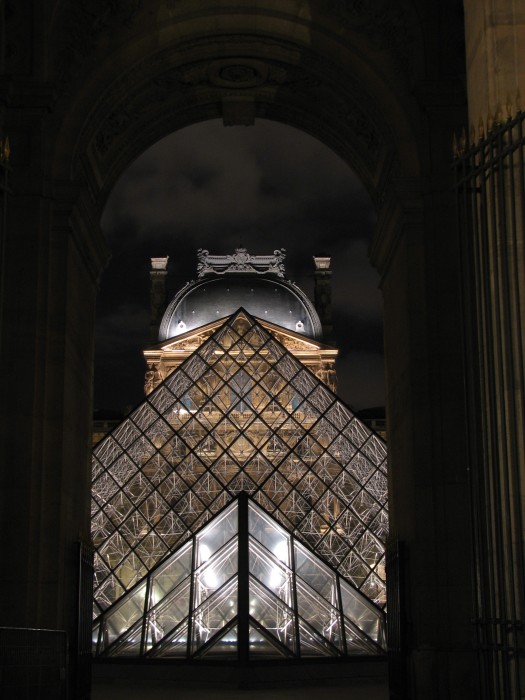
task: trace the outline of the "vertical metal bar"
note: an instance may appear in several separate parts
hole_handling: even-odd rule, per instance
[[[408,678],[406,662],[406,651],[404,614],[401,591],[403,587],[402,572],[403,544],[398,540],[390,540],[387,547],[386,557],[387,590],[388,610],[387,639],[390,697],[394,700],[400,700],[408,697]]]
[[[340,586],[340,579],[338,575],[335,578],[336,590],[337,604],[337,608],[341,633],[343,644],[343,653],[346,657],[348,654],[348,647],[346,637],[346,631],[344,623],[344,619],[342,603],[342,596]],[[296,612],[298,609],[295,605]],[[295,566],[294,568],[294,576],[295,574]],[[298,616],[296,614],[296,619]]]
[[[483,688],[487,690],[493,686],[492,665],[488,658],[486,607],[484,602],[490,594],[490,562],[488,555],[490,548],[487,538],[490,533],[486,510],[487,497],[486,478],[486,417],[482,409],[484,388],[483,377],[483,309],[482,250],[487,213],[485,175],[486,167],[485,162],[487,142],[483,141],[480,145],[478,151],[471,156],[472,175],[466,187],[470,193],[470,206],[472,213],[472,229],[468,234],[470,242],[468,254],[472,268],[472,308],[471,331],[474,343],[469,363],[471,370],[472,397],[474,414],[472,427],[475,443],[475,463],[474,467],[475,485],[474,501],[475,541],[477,549],[476,566],[478,572],[477,607],[477,624],[478,656],[484,677]],[[489,690],[490,694],[486,696],[487,700],[493,695]]]
[[[3,171],[0,187],[2,194],[2,210],[0,220],[0,356],[3,344],[3,330],[4,328],[3,319],[5,300],[5,283],[6,261],[7,239],[7,210],[9,187],[8,176],[9,178],[9,166],[7,162],[1,162],[0,166]]]
[[[494,200],[494,209],[492,217],[493,295],[492,311],[494,316],[491,338],[495,362],[495,373],[490,386],[493,417],[492,433],[499,437],[493,448],[492,470],[493,476],[495,516],[494,520],[497,528],[497,557],[496,568],[499,572],[498,585],[499,612],[498,617],[498,631],[502,672],[501,676],[504,698],[510,698],[509,678],[510,674],[505,622],[508,617],[507,573],[505,563],[509,564],[507,554],[507,517],[503,507],[505,499],[505,473],[507,460],[505,432],[505,408],[504,404],[505,368],[503,341],[504,328],[502,260],[504,253],[505,217],[504,188],[501,181],[503,164],[502,155],[502,126],[494,137],[494,166],[491,171],[491,189]]]
[[[247,664],[249,660],[249,548],[249,536],[248,499],[247,495],[243,490],[238,497],[238,659],[241,664]]]
[[[495,604],[493,598],[495,594],[492,584],[495,574],[495,563],[491,555],[494,548],[491,542],[494,531],[492,499],[493,492],[490,468],[490,452],[493,447],[491,436],[491,416],[486,410],[487,405],[492,405],[489,395],[491,383],[489,373],[491,365],[490,344],[492,333],[490,326],[490,282],[491,278],[490,251],[490,217],[494,207],[490,189],[490,170],[492,161],[491,134],[480,152],[481,171],[480,175],[479,228],[479,235],[475,263],[477,270],[476,286],[478,297],[479,316],[478,321],[478,333],[481,362],[480,375],[481,420],[480,424],[482,445],[481,462],[483,492],[478,504],[480,521],[484,533],[482,559],[486,560],[485,571],[489,597],[492,601],[489,606],[483,605],[481,609],[482,617],[482,648],[485,655],[490,655],[494,649],[492,620],[494,616]],[[495,698],[499,698],[498,684],[494,674],[494,664],[489,657],[487,666]]]
[[[490,423],[489,416],[485,408],[487,404],[487,367],[488,361],[486,339],[491,337],[487,326],[488,319],[490,267],[489,263],[488,238],[489,198],[487,190],[487,172],[491,166],[487,162],[487,155],[490,162],[490,134],[480,150],[480,174],[479,178],[480,194],[477,209],[479,213],[476,232],[478,239],[475,253],[477,310],[477,334],[479,343],[480,363],[479,379],[481,459],[480,465],[482,493],[479,494],[478,510],[482,536],[482,550],[477,554],[484,569],[483,578],[486,582],[485,598],[480,608],[481,647],[489,682],[494,700],[498,700],[497,682],[494,676],[494,664],[490,657],[493,647],[491,621],[495,607],[493,598],[494,564],[491,554],[493,550],[491,542],[493,528],[492,517],[490,472],[488,466],[490,447]],[[487,598],[490,602],[487,606]]]
[[[507,150],[503,135],[500,133],[500,167],[498,174],[502,210],[499,218],[500,250],[500,268],[502,295],[502,316],[501,341],[504,345],[502,354],[505,361],[502,370],[501,403],[502,419],[501,423],[505,430],[507,439],[503,441],[503,451],[501,467],[504,497],[503,510],[506,528],[506,555],[503,570],[505,572],[507,597],[506,624],[506,642],[510,676],[509,681],[512,687],[512,696],[519,697],[519,683],[515,653],[518,647],[517,628],[518,613],[516,599],[515,549],[513,531],[515,523],[515,511],[511,488],[513,480],[512,476],[518,463],[512,425],[516,410],[515,401],[515,393],[514,366],[512,349],[514,338],[514,332],[512,320],[513,306],[512,282],[509,273],[510,259],[516,255],[512,245],[513,209],[515,202],[513,183],[512,126],[509,122],[505,131],[510,146]],[[508,187],[506,180],[508,174]]]
[[[188,659],[191,658],[191,651],[192,647],[191,643],[193,631],[195,603],[194,596],[195,598],[195,576],[196,562],[197,540],[194,534],[191,539],[193,544],[192,548],[191,569],[189,600],[189,610],[186,655]]]
[[[460,262],[462,271],[461,308],[464,332],[463,343],[463,360],[466,376],[466,408],[468,439],[467,467],[469,483],[471,521],[473,526],[471,552],[472,580],[476,582],[473,600],[473,618],[475,622],[476,646],[480,667],[485,674],[487,668],[480,656],[482,652],[482,642],[480,616],[483,580],[480,557],[482,524],[479,517],[480,505],[479,471],[481,458],[478,427],[479,421],[479,398],[478,385],[475,378],[479,372],[479,360],[476,323],[476,279],[477,275],[474,252],[476,245],[474,238],[478,232],[477,219],[477,162],[478,146],[462,156],[455,164]],[[391,636],[391,603],[389,594],[389,618],[388,633],[390,654]]]
[[[141,630],[141,636],[139,656],[144,656],[145,652],[147,622],[148,620],[148,612],[150,607],[151,589],[151,572],[148,572],[146,579],[146,588],[143,608],[143,612]]]
[[[513,259],[513,275],[516,285],[515,303],[516,335],[516,353],[518,358],[524,358],[523,335],[522,323],[525,316],[525,309],[522,308],[521,297],[524,272],[520,265],[518,251],[524,243],[525,209],[525,165],[524,161],[525,143],[523,131],[524,114],[520,114],[517,120],[517,145],[518,161],[517,165],[518,179],[518,200],[515,204],[516,211],[521,204],[520,226],[515,225],[513,232],[513,248],[515,252]],[[515,621],[523,626],[525,614],[525,553],[524,530],[524,515],[522,507],[520,473],[519,469],[521,461],[519,451],[516,455],[516,467],[513,480],[516,506],[516,530],[519,534],[516,547],[517,565],[517,587],[519,620]],[[525,370],[523,362],[518,362],[514,379],[521,392],[525,392]],[[518,658],[516,662],[519,688],[521,694],[525,693],[525,678],[521,676],[522,669]],[[522,647],[523,627],[517,637],[517,648]],[[514,426],[517,431],[523,430],[523,426],[518,423]],[[523,420],[523,404],[519,409]],[[519,237],[521,232],[521,242]]]
[[[299,612],[297,594],[296,562],[295,553],[295,538],[290,534],[290,544],[291,550],[290,555],[291,559],[292,579],[293,610],[295,611],[294,618],[295,647],[297,656],[301,656],[300,634],[299,621]]]

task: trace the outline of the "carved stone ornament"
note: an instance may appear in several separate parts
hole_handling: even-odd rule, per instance
[[[232,255],[218,256],[220,255],[210,255],[208,250],[199,249],[197,254],[199,262],[197,268],[199,278],[209,274],[222,275],[228,273],[239,273],[274,274],[279,277],[284,278],[285,267],[284,269],[285,249],[275,250],[273,255],[260,256],[249,254],[245,248],[237,248]]]
[[[248,58],[234,58],[215,61],[208,66],[208,76],[210,84],[219,87],[239,89],[250,88],[258,86],[264,83],[268,80],[268,66],[261,61]]]
[[[99,125],[95,134],[86,134],[94,160],[101,164],[121,143],[123,135],[137,129],[141,122],[155,119],[155,104],[176,113],[189,99],[193,105],[220,102],[223,97],[278,86],[282,100],[307,100],[322,125],[335,119],[350,130],[355,157],[359,163],[362,158],[362,169],[376,176],[389,128],[380,117],[376,106],[369,101],[362,87],[352,76],[318,54],[304,53],[304,65],[293,65],[271,58],[274,50],[279,51],[283,44],[266,36],[264,39],[237,35],[213,38],[218,50],[228,49],[231,57],[211,60],[206,59],[176,64],[183,58],[186,51],[206,48],[208,39],[198,38],[178,46],[176,54],[170,49],[146,58],[107,89],[96,108],[92,123]],[[261,41],[269,56],[263,61],[249,55],[261,50]],[[270,93],[261,92],[258,101],[264,104]],[[114,103],[115,95],[128,95],[125,100]],[[167,71],[165,65],[172,65]]]
[[[55,59],[55,66],[58,83],[63,90],[96,48],[102,35],[132,25],[142,7],[142,0],[75,0],[75,2],[63,3],[63,15],[57,23],[58,30],[57,35]]]

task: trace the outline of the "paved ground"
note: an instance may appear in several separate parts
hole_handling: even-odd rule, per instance
[[[330,700],[388,700],[388,690],[386,683],[366,682],[353,683],[344,687],[324,686],[313,686],[298,688],[278,689],[280,688],[241,690],[243,689],[178,688],[173,685],[166,685],[154,683],[138,685],[122,681],[118,683],[112,684],[96,682],[93,687],[92,700],[150,700],[207,700],[240,700],[246,698],[253,700],[321,700],[326,693]]]
[[[222,666],[206,666],[199,668],[184,669],[167,666],[149,667],[129,665],[94,665],[93,684],[92,700],[187,700],[240,700],[246,698],[253,700],[323,700],[323,695],[332,700],[388,700],[388,686],[386,678],[386,667],[385,663],[366,665],[358,663],[347,666],[327,665],[307,665],[293,668],[268,666],[235,671]]]

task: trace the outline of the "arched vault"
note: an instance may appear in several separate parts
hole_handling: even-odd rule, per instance
[[[205,119],[222,118],[225,124],[247,124],[258,118],[274,119],[306,131],[336,151],[358,173],[379,209],[393,176],[413,177],[420,169],[412,119],[417,113],[405,71],[408,65],[417,68],[410,74],[412,83],[422,66],[421,32],[412,10],[381,1],[361,7],[362,3],[283,2],[257,4],[217,2],[200,3],[197,11],[193,2],[112,3],[101,21],[96,12],[64,5],[56,12],[50,33],[56,33],[55,52],[49,56],[48,70],[60,76],[58,104],[62,107],[58,122],[53,160],[54,177],[86,184],[96,211],[100,211],[116,179],[142,151],[169,133]]]

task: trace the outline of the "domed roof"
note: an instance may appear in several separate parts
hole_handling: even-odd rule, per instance
[[[211,256],[205,251],[199,251],[199,270],[201,279],[187,284],[174,298],[167,308],[159,330],[159,341],[164,341],[235,313],[241,307],[254,316],[311,338],[320,339],[322,334],[321,323],[314,307],[305,294],[294,284],[283,278],[283,254],[276,250],[274,256],[251,256],[243,249],[237,249],[233,256]]]

